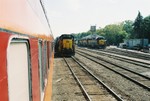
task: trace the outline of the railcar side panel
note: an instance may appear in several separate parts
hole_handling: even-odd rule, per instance
[[[36,35],[40,36],[42,34],[46,34],[44,35],[49,36],[50,31],[44,14],[42,7],[40,3],[40,0],[0,0],[0,28],[2,28],[17,32],[23,33],[27,33],[31,35]]]
[[[10,36],[11,35],[6,32],[0,32],[1,37],[0,38],[0,100],[3,101],[8,101],[8,85],[7,70],[6,66],[7,68],[7,58],[6,60],[7,54],[7,49],[9,41]]]
[[[31,58],[32,72],[32,92],[33,96],[32,94],[33,101],[40,101],[40,85],[39,76],[40,78],[39,74],[39,70],[38,63],[39,65],[38,60],[38,39],[32,38],[30,40],[30,45],[31,49],[30,47],[31,54]]]
[[[40,101],[44,100],[44,95],[47,84],[48,72],[50,65],[52,61],[53,55],[52,43],[49,41],[40,41],[41,44],[39,44],[39,39],[37,38],[30,38],[26,36],[19,35],[10,33],[11,32],[0,32],[1,37],[0,38],[0,87],[0,101],[7,101],[16,100],[35,101]],[[19,94],[17,94],[21,91],[26,91],[26,98],[23,94],[23,97],[19,96]],[[23,55],[24,56],[19,55],[19,53]],[[15,82],[16,78],[18,80]],[[16,85],[20,85],[21,89],[20,87]],[[28,86],[24,86],[24,84],[26,85]],[[24,67],[25,65],[25,68],[21,68]]]
[[[44,99],[46,86],[47,86],[48,71],[50,66],[53,66],[50,60],[50,57],[53,61],[53,50],[51,50],[51,46],[50,45],[53,40],[53,35],[52,35],[50,26],[43,6],[43,2],[39,0],[0,0],[0,101],[24,101],[22,100],[29,101],[43,101]],[[25,91],[25,97],[23,93],[20,93]],[[24,56],[22,58],[20,53]],[[15,83],[15,79],[16,77],[17,81]],[[23,94],[20,97],[19,94]],[[16,86],[19,85],[19,87]]]

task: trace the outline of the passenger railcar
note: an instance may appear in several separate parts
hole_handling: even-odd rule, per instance
[[[100,36],[95,34],[91,34],[93,35],[89,35],[85,37],[84,37],[78,41],[80,47],[81,46],[93,48],[105,48],[106,46],[106,41],[104,37],[102,36]]]
[[[62,34],[60,37],[56,38],[55,43],[55,55],[60,56],[71,56],[75,55],[75,49],[74,36],[72,35],[66,34]]]
[[[50,97],[48,100],[46,96],[45,97],[46,92],[49,69],[52,68],[53,60],[53,36],[51,33],[49,25],[41,3],[40,0],[0,0],[0,101],[37,101],[50,100]]]

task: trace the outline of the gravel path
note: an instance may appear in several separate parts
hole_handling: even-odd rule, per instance
[[[85,101],[85,99],[80,89],[76,83],[76,82],[73,77],[70,71],[64,61],[63,58],[55,58],[54,63],[53,79],[53,80],[52,84],[53,82],[52,93],[53,91],[52,97],[52,101]]]

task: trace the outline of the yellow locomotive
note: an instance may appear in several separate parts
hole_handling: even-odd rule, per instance
[[[94,34],[90,34],[92,35],[89,35],[85,37],[84,37],[77,42],[79,42],[78,45],[81,46],[93,48],[102,48],[102,49],[106,48],[106,41],[104,37],[102,36],[101,36]]]
[[[60,56],[71,56],[75,55],[75,49],[74,40],[74,36],[72,35],[66,34],[62,34],[61,36],[56,38],[55,43],[55,55]]]

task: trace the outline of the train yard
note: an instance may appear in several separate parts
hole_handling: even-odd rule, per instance
[[[76,46],[76,52],[75,56],[63,58],[64,57],[59,57],[55,58],[54,66],[53,81],[53,90],[52,99],[53,101],[57,100],[68,101],[72,100],[75,101],[117,101],[115,100],[124,101],[122,100],[129,101],[148,101],[150,98],[150,64],[149,59],[150,61],[150,55],[148,54],[116,49],[109,49],[101,50],[99,49],[95,50],[84,48],[77,48]]]

